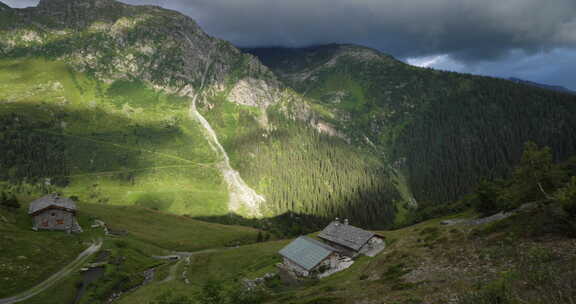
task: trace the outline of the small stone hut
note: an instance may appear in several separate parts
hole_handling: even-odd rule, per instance
[[[360,254],[364,254],[369,256],[373,256],[380,252],[384,247],[384,238],[381,236],[374,233],[348,224],[348,220],[341,222],[337,219],[331,223],[317,236],[331,246],[341,251],[344,256],[354,257]]]
[[[340,255],[337,249],[321,242],[305,236],[300,236],[278,252],[283,258],[283,262],[277,266],[294,277],[313,277],[322,273],[327,270],[336,268],[338,266]]]
[[[83,231],[76,219],[77,209],[75,202],[71,199],[62,197],[57,194],[51,194],[33,201],[29,206],[28,214],[33,217],[33,230],[60,230],[70,232],[81,232]]]

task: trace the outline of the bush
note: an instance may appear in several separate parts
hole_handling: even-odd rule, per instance
[[[118,240],[114,242],[115,246],[118,248],[127,248],[128,246],[128,242],[123,240]]]
[[[19,209],[21,206],[18,200],[14,194],[8,195],[4,192],[2,192],[0,196],[0,206],[7,208],[14,209]]]
[[[555,194],[556,199],[562,204],[562,207],[567,213],[570,217],[576,218],[576,176],[573,176],[567,184],[563,187],[558,190]]]
[[[478,212],[484,216],[488,216],[499,212],[504,209],[504,204],[500,196],[502,191],[504,182],[500,180],[493,182],[484,180],[478,185],[473,197],[471,198],[474,207]]]

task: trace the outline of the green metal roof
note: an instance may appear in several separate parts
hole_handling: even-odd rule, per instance
[[[279,254],[289,259],[307,270],[311,270],[332,253],[337,251],[337,250],[325,244],[311,238],[305,236],[301,236],[289,244],[279,251]]]

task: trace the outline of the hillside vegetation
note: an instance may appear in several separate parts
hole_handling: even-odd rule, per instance
[[[575,122],[576,100],[574,96],[518,84],[505,80],[413,67],[372,49],[350,45],[328,45],[301,49],[253,49],[248,51],[256,55],[288,85],[305,96],[314,104],[328,111],[318,111],[319,119],[329,123],[342,132],[356,145],[370,146],[379,151],[378,155],[385,166],[401,177],[398,189],[406,202],[412,197],[422,206],[444,204],[458,199],[471,190],[483,178],[491,179],[506,176],[510,168],[519,162],[523,144],[528,141],[553,148],[555,160],[563,160],[576,153]]]
[[[64,188],[65,194],[76,196],[85,201],[116,205],[136,205],[181,214],[208,215],[227,214],[227,189],[213,164],[216,160],[199,127],[186,116],[189,102],[186,98],[169,95],[153,90],[136,80],[132,81],[120,80],[107,85],[75,71],[59,61],[28,60],[3,60],[0,64],[0,113],[3,156],[0,160],[1,178],[9,191],[25,191],[29,188],[46,192]]]
[[[296,286],[281,282],[278,277],[268,279],[252,293],[251,303],[330,304],[369,303],[449,303],[466,304],[471,303],[502,304],[525,303],[545,304],[550,303],[569,304],[575,301],[576,263],[574,236],[576,232],[574,161],[553,163],[550,148],[541,148],[527,142],[520,163],[493,194],[499,199],[496,204],[485,199],[495,197],[488,196],[483,182],[479,189],[469,195],[466,202],[479,211],[470,210],[422,222],[402,229],[379,231],[386,239],[387,248],[375,258],[359,257],[349,269],[320,280],[310,280]],[[210,299],[218,299],[217,303],[231,303],[238,290],[243,290],[238,281],[260,277],[269,272],[275,273],[274,264],[281,261],[276,253],[287,241],[256,244],[229,251],[202,254],[194,257],[180,271],[187,271],[190,285],[181,280],[169,286],[155,285],[144,288],[122,300],[123,304],[138,303],[148,299],[148,303],[211,303]],[[477,221],[486,214],[502,211],[516,211],[511,217],[495,221]],[[197,276],[193,273],[210,274]]]
[[[23,207],[17,209],[0,206],[0,230],[1,234],[0,261],[0,280],[3,288],[0,293],[0,298],[11,296],[24,291],[43,281],[69,263],[92,242],[98,239],[104,239],[104,244],[100,253],[96,254],[91,261],[107,262],[105,276],[88,288],[88,294],[85,298],[99,301],[107,298],[114,292],[127,290],[141,283],[144,278],[142,273],[149,268],[161,265],[166,262],[151,258],[155,255],[166,255],[174,251],[195,251],[211,248],[223,248],[227,246],[257,242],[258,231],[250,228],[201,222],[185,217],[168,214],[135,206],[109,206],[98,204],[79,204],[79,222],[85,233],[71,235],[61,232],[31,231],[32,221],[26,212],[28,203],[33,197],[26,196],[18,198]],[[72,301],[81,278],[79,273],[75,273],[47,291],[27,301],[26,303],[59,304]],[[102,220],[114,231],[124,231],[126,235],[114,237],[104,235],[103,228],[91,228],[95,218]]]
[[[295,112],[291,104],[282,103],[268,108],[265,112],[255,110],[251,108],[239,106],[222,99],[210,99],[202,111],[217,132],[224,147],[228,150],[234,167],[238,169],[248,184],[265,196],[267,200],[264,210],[268,216],[280,216],[289,213],[307,216],[305,225],[310,229],[316,229],[335,217],[349,217],[358,222],[366,223],[383,228],[393,224],[396,213],[396,202],[402,200],[394,186],[397,177],[385,169],[385,165],[371,147],[356,146],[350,145],[345,139],[328,135],[318,131],[305,122],[292,119],[286,114]]]
[[[264,62],[226,42],[206,35],[193,20],[179,13],[150,6],[132,6],[112,0],[42,0],[37,8],[0,10],[0,111],[1,131],[0,186],[13,193],[61,191],[87,202],[114,205],[135,205],[214,221],[245,223],[267,228],[268,220],[252,221],[238,218],[252,213],[231,206],[230,175],[238,171],[247,184],[265,199],[259,211],[267,218],[295,221],[294,227],[282,228],[293,234],[316,229],[335,217],[349,218],[352,222],[376,229],[403,225],[419,220],[414,210],[441,206],[459,200],[481,180],[508,176],[509,169],[519,162],[523,142],[531,141],[553,148],[555,161],[576,153],[575,127],[576,97],[497,79],[417,68],[371,49],[350,45],[331,45],[302,49],[264,49],[248,50]],[[192,99],[214,130],[225,151],[215,153],[205,136],[207,128],[189,117]],[[221,161],[229,155],[233,169],[224,170]],[[298,221],[303,218],[309,223],[304,228]],[[229,215],[232,209],[242,214]]]

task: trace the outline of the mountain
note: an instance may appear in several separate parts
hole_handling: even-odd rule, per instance
[[[398,177],[397,186],[405,201],[412,198],[421,205],[434,205],[458,199],[477,184],[481,178],[495,178],[506,175],[507,170],[519,160],[523,143],[530,140],[553,148],[556,159],[564,159],[576,152],[575,123],[576,97],[525,86],[498,79],[413,67],[375,50],[359,46],[335,44],[298,49],[274,48],[249,49],[245,50],[255,55],[289,86],[307,97],[316,105],[328,109],[322,117],[347,136],[354,144],[372,146],[379,152],[387,167]]]
[[[9,6],[1,2],[0,3],[0,11],[7,10],[11,9],[10,8]]]
[[[205,34],[195,21],[181,14],[154,6],[133,6],[110,0],[42,0],[37,7],[0,11],[0,119],[2,128],[0,186],[7,191],[28,194],[60,191],[86,202],[116,205],[136,205],[216,221],[243,221],[230,215],[279,219],[284,233],[298,234],[318,227],[337,216],[368,227],[383,228],[409,221],[416,207],[441,207],[469,192],[483,178],[503,177],[519,159],[523,143],[530,140],[553,147],[558,160],[575,153],[574,97],[495,79],[412,67],[378,51],[354,45],[329,45],[300,49],[267,48],[241,51],[229,43]]]
[[[17,9],[1,12],[0,78],[6,86],[0,87],[0,115],[3,131],[2,151],[8,151],[1,160],[3,185],[9,191],[34,193],[61,191],[85,201],[106,204],[134,204],[165,211],[205,218],[222,217],[230,212],[246,216],[273,216],[291,212],[327,219],[342,214],[372,218],[368,222],[381,222],[383,226],[393,221],[393,185],[382,175],[383,165],[377,155],[347,144],[344,138],[332,136],[339,133],[317,117],[317,110],[304,98],[281,84],[272,72],[251,55],[243,53],[229,43],[206,35],[193,20],[178,13],[152,6],[132,6],[109,0],[43,0],[35,8]],[[369,193],[375,193],[371,199],[362,199]]]
[[[117,204],[136,203],[180,213],[212,215],[243,211],[245,215],[258,213],[260,196],[250,189],[230,166],[227,157],[207,124],[197,117],[196,103],[210,96],[221,96],[232,102],[258,110],[276,102],[279,94],[278,83],[272,73],[252,56],[244,54],[229,43],[206,35],[193,20],[179,13],[151,6],[132,6],[109,0],[41,0],[37,7],[1,11],[0,52],[2,56],[2,79],[6,85],[1,90],[4,127],[10,141],[4,141],[3,148],[11,151],[3,161],[4,179],[19,184],[24,180],[36,186],[45,178],[51,186],[65,187],[76,194],[87,199]],[[34,144],[30,154],[21,152]]]
[[[560,92],[572,94],[576,94],[576,92],[573,91],[561,86],[554,85],[550,85],[538,83],[521,79],[512,77],[511,77],[507,79],[509,80],[518,83],[524,84],[541,88]]]

